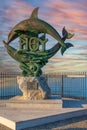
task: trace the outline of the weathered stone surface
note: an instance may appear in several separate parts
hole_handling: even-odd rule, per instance
[[[51,91],[47,84],[46,79],[43,77],[28,77],[18,76],[17,79],[17,81],[19,85],[19,89],[22,91],[23,95],[22,97],[23,99],[36,100],[46,99],[50,97],[51,93]]]

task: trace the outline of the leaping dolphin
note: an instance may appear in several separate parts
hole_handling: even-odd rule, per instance
[[[38,7],[34,9],[29,19],[27,19],[19,23],[15,26],[13,28],[9,34],[8,37],[8,43],[7,41],[8,44],[12,41],[18,37],[18,35],[17,31],[27,32],[30,31],[28,32],[33,32],[37,34],[38,33],[46,33],[50,35],[58,41],[60,45],[61,44],[63,48],[64,46],[66,51],[67,48],[65,43],[64,45],[64,43],[58,32],[49,24],[46,22],[38,18],[38,10],[39,8]]]

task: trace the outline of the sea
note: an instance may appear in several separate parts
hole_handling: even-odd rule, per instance
[[[60,76],[56,77],[58,76],[54,77],[56,76],[50,77],[51,76],[46,77],[47,82],[49,87],[50,87],[51,91],[52,94],[55,95],[60,95],[64,97],[68,97],[75,98],[86,99],[87,101],[87,76],[83,75],[79,76],[81,75],[76,76],[78,75],[66,75],[68,76],[58,77]],[[9,98],[13,96],[20,95],[22,95],[22,93],[19,88],[17,83],[17,79],[13,77],[14,78],[9,77],[11,78],[6,78],[8,77],[1,79],[0,77],[0,96],[1,98],[8,97],[6,98],[10,97]]]

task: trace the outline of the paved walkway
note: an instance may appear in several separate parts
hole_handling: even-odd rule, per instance
[[[81,116],[83,117],[73,118],[66,120],[62,121],[49,124],[40,126],[39,127],[29,128],[24,130],[87,130],[87,116]]]
[[[59,121],[54,123],[51,123],[46,125],[38,126],[38,127],[23,129],[26,130],[87,130],[87,116],[80,116],[82,117],[68,119],[63,121]],[[63,99],[63,109],[59,111],[58,109],[59,113],[62,111],[63,113],[63,111],[78,110],[83,109],[87,109],[87,101],[76,100],[70,99]],[[2,125],[0,125],[0,130],[12,130]],[[40,110],[39,112],[41,112]]]
[[[68,119],[68,120],[61,121],[49,124],[36,127],[24,129],[25,130],[87,130],[87,116],[80,116],[82,117]],[[0,130],[13,130],[11,129],[10,129],[0,124]]]

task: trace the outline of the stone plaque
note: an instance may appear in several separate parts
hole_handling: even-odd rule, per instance
[[[34,82],[27,82],[28,91],[29,90],[38,90],[38,85],[37,81],[32,81]]]

